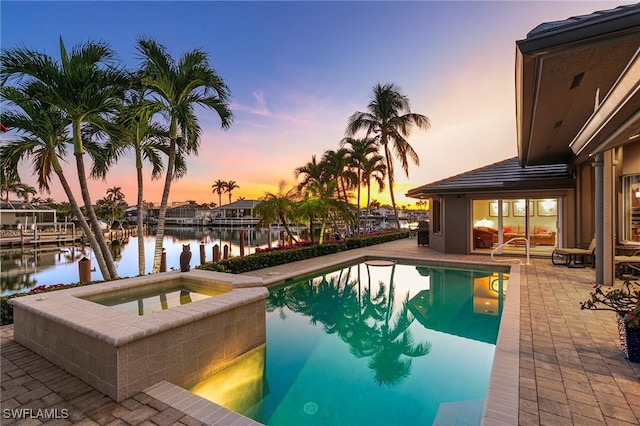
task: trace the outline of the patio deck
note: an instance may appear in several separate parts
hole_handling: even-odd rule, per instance
[[[507,305],[513,301],[519,314],[518,350],[513,355],[517,362],[505,369],[497,380],[498,390],[491,396],[490,415],[483,420],[486,425],[640,425],[640,365],[627,362],[618,347],[617,330],[613,312],[581,311],[578,302],[587,298],[591,290],[595,274],[593,269],[571,269],[561,266],[553,266],[548,258],[534,258],[531,265],[520,267],[520,295],[507,294]],[[84,383],[13,341],[12,325],[1,327],[1,386],[2,424],[38,424],[48,422],[45,418],[19,420],[8,415],[7,409],[19,410],[23,413],[37,414],[38,409],[68,409],[68,418],[52,420],[55,424],[146,425],[185,424],[251,425],[257,423],[238,415],[228,415],[216,405],[164,382],[120,403],[116,403]],[[407,239],[329,256],[335,262],[345,262],[365,254],[396,259],[410,259],[488,262],[488,256],[474,255],[459,256],[445,255],[424,247],[418,247],[415,239]],[[323,265],[329,257],[324,257],[280,266],[250,273],[271,282],[281,280],[288,274],[300,274]],[[518,382],[517,396],[504,394],[502,400],[500,388],[505,372]]]

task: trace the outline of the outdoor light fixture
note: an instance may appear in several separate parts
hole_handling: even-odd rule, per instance
[[[636,198],[640,198],[640,187],[639,187],[637,188],[636,188],[635,192],[635,196]]]

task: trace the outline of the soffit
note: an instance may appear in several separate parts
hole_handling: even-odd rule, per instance
[[[575,157],[568,146],[593,113],[598,91],[600,101],[605,97],[640,46],[640,4],[587,15],[584,19],[574,18],[558,23],[543,24],[529,34],[530,38],[517,42],[516,75],[516,110],[518,126],[518,153],[521,164],[544,164],[575,161]],[[636,104],[629,104],[616,120],[623,122],[629,118],[629,113]]]

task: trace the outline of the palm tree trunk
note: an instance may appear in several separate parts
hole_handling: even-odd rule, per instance
[[[322,244],[324,240],[324,235],[326,227],[326,223],[327,219],[324,215],[322,219],[321,226],[319,240],[319,244]]]
[[[102,254],[108,270],[108,275],[103,277],[107,280],[112,280],[118,278],[117,270],[110,250],[104,238],[104,235],[98,223],[97,217],[94,210],[88,190],[84,164],[82,153],[75,153],[77,169],[81,192],[88,218],[100,251]]]
[[[367,214],[369,217],[370,213],[370,186],[371,182],[370,179],[367,185],[367,205],[366,203],[367,209]],[[368,231],[369,229],[369,222],[367,219],[367,224],[365,229]]]
[[[388,176],[389,187],[391,198],[393,208],[397,226],[397,229],[400,230],[400,224],[397,212],[394,193],[393,188],[394,179],[393,175],[393,171],[391,161],[391,155],[388,149],[387,143],[384,143],[385,155],[387,164]]]
[[[165,182],[160,206],[154,250],[154,259],[152,273],[156,273],[160,272],[160,268],[162,253],[166,214],[171,183],[173,178],[173,174],[175,165],[177,136],[176,131],[176,124],[172,122],[172,133],[169,152],[169,156],[167,166],[167,172],[165,178]]]
[[[357,186],[358,184],[357,195],[357,212],[356,219],[357,225],[356,229],[357,231],[357,235],[360,236],[361,234],[360,227],[361,219],[360,221],[361,215],[360,205],[361,197],[361,169],[358,169],[358,179]]]
[[[137,176],[138,189],[137,200],[137,225],[138,247],[138,271],[139,275],[144,275],[145,271],[144,235],[144,230],[142,216],[143,218],[143,180],[140,154],[139,150],[136,150]],[[140,158],[140,164],[138,167],[138,161]]]
[[[298,242],[293,235],[287,223],[285,215],[281,213],[279,213],[279,217],[284,227],[287,234],[291,240],[297,244]]]
[[[74,196],[70,186],[59,164],[54,165],[54,171],[58,177],[67,196],[72,210],[77,218],[90,246],[93,251],[104,279],[109,276],[109,270],[108,268],[97,241],[78,204]]]

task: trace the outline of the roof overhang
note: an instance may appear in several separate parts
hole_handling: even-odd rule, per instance
[[[406,193],[406,197],[422,199],[448,194],[474,195],[483,194],[524,194],[557,193],[563,190],[569,190],[575,188],[576,182],[570,169],[564,164],[530,166],[525,168],[519,166],[518,159],[514,157],[509,159],[425,185],[410,190]]]
[[[640,3],[553,23],[542,24],[528,34],[527,38],[516,42],[516,106],[518,158],[521,165],[548,164],[562,162],[569,163],[580,160],[569,145],[584,128],[581,142],[587,147],[579,150],[581,156],[589,154],[588,150],[617,143],[638,125],[637,72],[634,84],[633,73],[636,69],[637,54],[640,43]],[[608,116],[592,119],[596,107]],[[604,97],[602,104],[597,97]]]
[[[640,140],[640,47],[603,101],[597,106],[595,111],[571,143],[570,147],[574,153],[579,156],[587,153],[593,155],[624,144]]]

